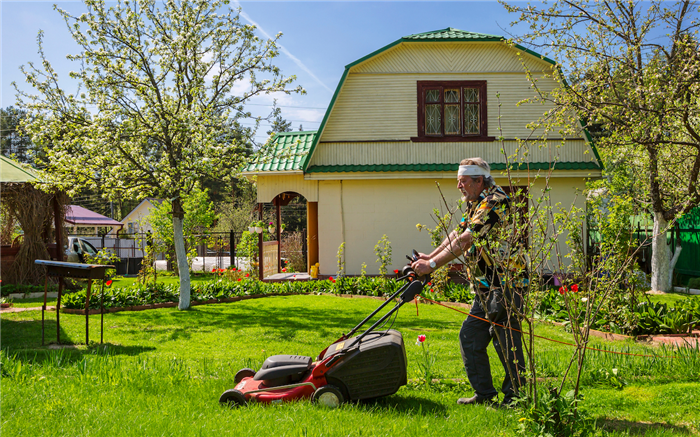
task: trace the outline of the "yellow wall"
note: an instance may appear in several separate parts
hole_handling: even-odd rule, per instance
[[[279,194],[285,192],[295,192],[300,194],[308,201],[313,202],[318,201],[318,184],[314,181],[308,181],[304,179],[303,175],[299,174],[277,175],[273,174],[269,175],[262,174],[257,176],[257,198],[259,203],[269,203]]]
[[[416,230],[417,223],[435,227],[432,212],[434,208],[445,210],[434,180],[363,180],[319,181],[319,241],[320,275],[335,275],[337,270],[336,256],[339,245],[345,240],[345,263],[346,273],[352,275],[360,274],[362,262],[367,263],[367,274],[377,274],[379,265],[375,260],[374,247],[383,234],[387,235],[393,249],[393,262],[389,270],[400,269],[407,261],[404,256],[411,253],[412,248],[425,253],[432,250],[429,234]],[[584,207],[584,197],[575,198],[575,190],[584,188],[582,178],[557,177],[550,180],[552,202],[570,205],[574,201],[578,207]],[[454,205],[459,196],[454,178],[439,179],[443,193],[450,204]],[[565,237],[561,236],[559,242],[562,255],[566,254]],[[543,188],[543,184],[537,183],[535,190]],[[497,183],[507,183],[501,179]]]

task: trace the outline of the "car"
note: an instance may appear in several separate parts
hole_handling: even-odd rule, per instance
[[[86,263],[85,255],[96,256],[98,251],[91,243],[84,239],[79,237],[68,237],[68,246],[65,253],[66,257],[66,261],[71,262]]]

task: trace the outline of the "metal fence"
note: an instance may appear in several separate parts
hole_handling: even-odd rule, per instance
[[[196,255],[192,264],[192,272],[210,272],[213,268],[224,269],[233,266],[239,269],[247,269],[251,260],[241,256],[237,256],[237,249],[243,233],[231,230],[227,232],[210,232],[194,236]],[[119,238],[107,237],[96,237],[80,236],[80,238],[89,242],[98,250],[104,249],[117,255],[121,259],[117,264],[117,275],[130,275],[137,274],[140,269],[144,256],[144,251],[151,237],[149,233],[140,232],[138,233],[120,233]],[[155,253],[156,265],[157,270],[173,270],[172,263],[168,261],[166,252]],[[304,237],[302,251],[302,255],[306,257],[306,242]],[[282,259],[286,258],[290,255],[282,251]],[[174,261],[174,251],[171,257]]]

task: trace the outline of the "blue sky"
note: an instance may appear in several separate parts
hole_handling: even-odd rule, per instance
[[[406,35],[451,27],[464,30],[505,36],[510,30],[510,22],[518,18],[508,14],[502,6],[495,1],[450,1],[442,2],[396,1],[305,1],[231,1],[241,6],[244,20],[257,25],[261,36],[283,33],[281,41],[283,49],[276,63],[285,75],[297,75],[297,83],[306,89],[307,95],[276,96],[284,117],[291,122],[295,131],[301,124],[305,130],[317,129],[346,65]],[[59,73],[59,79],[66,83],[68,72],[79,68],[64,58],[68,53],[77,53],[77,48],[51,1],[14,1],[0,0],[2,32],[2,83],[1,108],[15,104],[15,91],[11,84],[14,80],[23,89],[29,91],[19,67],[38,60],[36,38],[39,29],[45,32],[45,51],[49,60]],[[274,96],[257,98],[249,108],[254,114],[264,114],[269,111]],[[81,2],[58,2],[59,7],[78,14],[84,10]],[[255,139],[262,142],[266,137],[267,125],[262,124]]]

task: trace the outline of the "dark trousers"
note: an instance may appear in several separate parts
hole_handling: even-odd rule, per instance
[[[460,348],[469,381],[477,396],[481,398],[489,398],[497,397],[498,393],[493,384],[488,356],[486,348],[492,340],[497,353],[505,372],[505,377],[501,389],[505,396],[504,402],[509,402],[524,381],[523,377],[525,369],[522,345],[522,336],[520,332],[491,325],[487,322],[470,316],[463,323],[460,333]],[[520,324],[517,317],[512,308],[506,312],[508,303],[505,299],[511,300],[511,293],[507,292],[505,298],[502,290],[496,289],[484,296],[488,311],[484,311],[480,297],[476,296],[471,309],[470,314],[484,319],[488,319],[498,324],[520,330]],[[522,297],[516,292],[512,298],[514,303],[518,309],[522,310]]]

